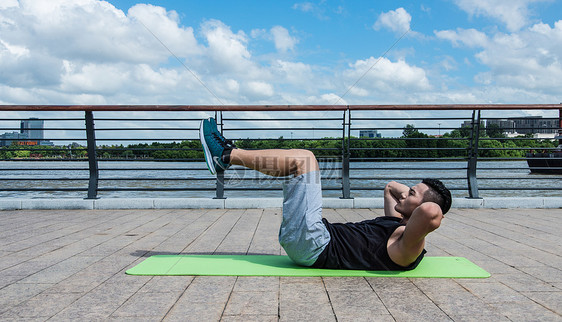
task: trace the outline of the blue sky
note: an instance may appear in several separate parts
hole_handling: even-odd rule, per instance
[[[410,19],[409,24],[410,30],[386,56],[393,61],[403,59],[410,65],[423,68],[433,85],[456,90],[468,90],[472,87],[479,87],[481,81],[475,75],[489,71],[491,67],[481,63],[475,56],[482,49],[458,45],[437,36],[436,32],[467,30],[476,30],[490,37],[500,34],[513,35],[538,23],[543,23],[552,26],[561,18],[556,13],[562,12],[562,3],[551,1],[514,1],[509,4],[513,11],[502,16],[499,12],[507,1],[465,1],[439,0],[426,2],[398,1],[331,1],[299,2],[213,1],[209,2],[193,1],[161,1],[157,4],[177,12],[183,25],[197,26],[207,20],[216,19],[224,23],[234,31],[241,31],[251,35],[253,30],[269,30],[274,26],[282,26],[295,41],[294,46],[280,57],[316,66],[328,74],[344,69],[355,61],[373,57],[378,58],[392,46],[407,30],[396,21],[383,22],[383,17],[400,11]],[[253,38],[248,47],[254,57],[265,64],[275,54],[275,48],[270,39]],[[125,11],[135,5],[136,1],[111,1],[118,8]],[[507,102],[510,96],[492,100],[481,99],[481,102]],[[347,83],[338,91],[334,89],[335,94],[343,94],[351,84]]]
[[[371,69],[341,102],[352,104],[406,103],[560,103],[562,45],[562,2],[529,0],[499,1],[469,0],[439,0],[424,2],[396,1],[167,1],[139,2],[135,1],[57,0],[47,2],[36,0],[5,0],[0,7],[0,64],[4,72],[0,76],[0,102],[18,104],[218,104],[215,94],[224,104],[331,104],[367,71]],[[213,91],[214,95],[204,91],[192,75],[138,22],[145,25]],[[410,27],[409,32],[385,56],[381,57]]]
[[[404,1],[187,1],[3,0],[0,4],[0,104],[336,104],[561,103],[562,81],[562,1],[544,0],[464,0]],[[188,67],[189,71],[177,61],[176,57]]]

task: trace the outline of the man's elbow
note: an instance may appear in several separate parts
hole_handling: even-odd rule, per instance
[[[442,211],[439,205],[433,202],[426,202],[421,205],[418,208],[425,220],[428,224],[430,232],[440,227],[441,221],[443,217]]]
[[[389,193],[394,185],[398,184],[397,183],[396,181],[391,181],[387,183],[384,189],[385,194],[386,193]]]

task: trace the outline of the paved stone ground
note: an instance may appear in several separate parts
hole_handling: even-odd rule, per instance
[[[343,321],[424,321],[562,321],[562,209],[477,209],[453,209],[438,230],[430,235],[426,248],[430,256],[452,255],[466,257],[490,272],[493,277],[486,279],[343,278],[237,277],[210,277],[128,276],[124,272],[150,255],[188,253],[282,254],[276,235],[281,218],[279,209],[214,210],[0,211],[0,321],[60,320],[209,321],[298,321],[302,320]],[[324,209],[324,216],[333,221],[357,221],[381,215],[381,209]]]

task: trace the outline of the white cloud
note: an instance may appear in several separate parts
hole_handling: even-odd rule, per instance
[[[5,56],[10,56],[16,59],[18,59],[25,56],[29,56],[30,50],[23,46],[12,45],[0,39],[0,55],[5,53],[7,55]]]
[[[124,12],[103,1],[93,0],[23,0],[19,2],[0,0],[0,102],[20,104],[329,104],[420,103],[530,101],[541,102],[558,97],[561,85],[562,21],[552,26],[540,23],[512,33],[487,34],[476,29],[459,29],[435,31],[436,38],[450,42],[454,46],[471,48],[473,66],[479,64],[489,69],[475,76],[476,86],[458,90],[453,86],[441,86],[456,77],[438,74],[462,68],[462,58],[442,52],[437,61],[411,64],[399,48],[390,59],[363,58],[343,67],[326,66],[299,60],[296,49],[299,40],[283,26],[275,26],[247,31],[251,36],[218,20],[209,20],[195,26],[182,26],[178,13],[158,6],[139,4]],[[402,7],[379,15],[376,26],[398,32],[409,30],[412,17]],[[268,53],[255,53],[251,50],[260,46],[254,42],[265,40],[273,43],[276,49]],[[295,10],[321,10],[321,4],[300,3]],[[341,101],[338,97],[362,77]],[[192,71],[188,71],[175,61],[175,55]],[[146,26],[162,43],[155,38],[142,24]],[[163,44],[174,53],[170,54]]]
[[[533,3],[549,1],[549,0],[478,0],[455,0],[455,2],[459,7],[470,15],[479,16],[481,15],[491,17],[499,20],[504,23],[509,31],[516,31],[529,24],[529,5]]]
[[[410,25],[412,17],[405,9],[401,7],[395,10],[391,10],[385,13],[381,13],[372,27],[376,30],[379,30],[385,28],[398,33],[404,33],[410,29]]]
[[[322,104],[329,104],[327,105],[334,104],[339,104],[344,105],[349,103],[345,100],[346,99],[340,98],[340,96],[333,93],[329,93],[327,94],[322,94],[319,99],[310,99],[309,102],[312,103],[319,101],[321,105]]]
[[[451,30],[435,31],[434,32],[437,37],[441,39],[449,40],[453,45],[453,46],[458,47],[462,44],[468,47],[481,47],[485,46],[488,40],[486,34],[475,29],[463,29],[459,28],[455,31]]]
[[[173,92],[178,90],[179,85],[189,83],[184,80],[181,73],[173,69],[160,68],[156,70],[145,64],[141,64],[136,66],[131,72],[131,76],[130,77],[135,85],[141,89],[143,93],[150,94],[150,93],[157,94],[173,93]]]
[[[4,9],[12,7],[15,7],[19,6],[18,0],[2,0],[4,1],[0,2],[0,9]]]
[[[156,6],[141,4],[131,7],[126,14],[105,1],[89,0],[55,0],[51,1],[27,0],[15,6],[3,5],[0,9],[0,70],[0,84],[24,88],[50,88],[41,94],[55,100],[50,103],[69,103],[79,96],[81,102],[90,98],[99,103],[99,94],[110,103],[125,103],[164,100],[168,103],[187,100],[202,103],[210,99],[218,103],[197,79],[202,79],[207,83],[222,86],[221,75],[231,74],[240,80],[258,80],[270,77],[268,72],[255,63],[248,48],[248,37],[242,32],[233,33],[228,26],[219,21],[213,20],[203,23],[200,28],[207,45],[199,44],[191,27],[181,27],[178,14]],[[163,68],[174,58],[170,51],[189,66],[192,72],[187,71],[181,66]],[[291,49],[290,38],[283,38],[283,33],[278,33],[277,40],[281,49]],[[36,89],[28,98],[40,95]],[[197,74],[196,79],[190,72]],[[218,77],[216,81],[211,77]]]
[[[227,79],[225,83],[225,88],[227,92],[233,93],[236,95],[237,95],[240,89],[240,85],[239,82],[233,79]]]
[[[369,91],[363,88],[357,86],[352,88],[349,91],[350,96],[368,97],[369,95]]]
[[[290,36],[288,30],[281,26],[274,26],[271,30],[271,34],[272,34],[276,49],[281,52],[293,51],[295,46],[298,41],[296,38]]]
[[[293,9],[299,10],[305,12],[309,12],[313,10],[314,9],[314,5],[312,3],[308,2],[304,2],[300,3],[297,3],[293,5]]]
[[[273,41],[274,45],[278,52],[285,53],[289,51],[294,51],[295,46],[299,41],[297,38],[290,35],[288,30],[281,26],[274,26],[268,31],[265,29],[255,29],[251,30],[250,34],[252,38],[257,39],[264,39],[269,41]]]
[[[530,31],[519,35],[499,35],[494,38],[492,44],[476,55],[477,59],[485,65],[491,68],[485,75],[480,75],[480,78],[490,80],[497,84],[519,88],[531,89],[553,93],[558,92],[562,86],[562,54],[560,45],[551,43],[552,39],[545,41],[536,38],[537,33]]]
[[[301,104],[322,105],[332,105],[336,104],[341,105],[345,105],[349,103],[344,99],[340,99],[340,96],[334,93],[325,93],[323,94],[303,96],[295,96],[287,97],[287,101],[291,104],[296,104],[303,105]],[[329,115],[331,112],[325,112],[324,115]],[[314,115],[312,114],[309,116],[313,117]]]
[[[13,45],[0,39],[0,70],[3,70],[0,74],[0,82],[12,86],[50,86],[58,83],[60,74],[61,61],[49,55],[39,51],[35,51],[23,45]]]
[[[250,33],[251,37],[254,38],[266,38],[268,37],[268,33],[266,29],[252,29]]]
[[[325,14],[326,10],[326,2],[322,1],[315,3],[310,2],[306,1],[308,2],[304,2],[293,4],[292,9],[312,14],[318,19],[323,20],[327,20],[330,18]],[[340,12],[342,12],[337,9],[336,8],[336,13]]]
[[[211,64],[209,68],[218,73],[251,73],[256,70],[257,66],[251,61],[251,54],[247,48],[248,38],[244,32],[233,33],[229,27],[220,21],[216,20],[209,20],[202,25],[202,32],[208,43],[208,47],[206,50],[206,56],[211,59]]]
[[[66,92],[81,93],[96,93],[108,95],[114,94],[121,89],[130,76],[129,73],[123,73],[123,69],[116,65],[112,64],[108,65],[100,64],[86,64],[77,68],[66,62],[65,67],[67,73],[63,75],[61,82],[61,89]]]
[[[488,45],[484,47],[482,51],[476,54],[476,58],[483,64],[489,67],[490,71],[483,75],[479,75],[480,78],[499,85],[542,92],[550,94],[558,93],[562,85],[562,20],[555,23],[554,27],[544,24],[537,24],[526,30],[517,33],[507,34],[499,33],[493,37]]]
[[[482,32],[474,29],[464,29],[437,31],[433,32],[438,38],[448,40],[456,47],[464,46],[478,50],[474,56],[478,62],[489,70],[474,75],[474,81],[484,86],[499,86],[503,88],[517,89],[535,98],[537,94],[529,94],[533,91],[549,97],[559,95],[559,90],[562,86],[562,19],[552,27],[548,24],[538,23],[522,30],[509,33],[498,32],[489,36]],[[508,96],[505,100],[512,101],[514,96]],[[504,89],[503,93],[508,93]]]
[[[350,82],[354,82],[363,77],[359,83],[356,85],[371,92],[379,93],[405,92],[429,90],[431,87],[425,71],[421,68],[407,64],[404,60],[400,60],[393,62],[386,58],[378,58],[370,57],[369,59],[356,61],[350,68],[344,72],[345,79]],[[363,76],[366,70],[370,70],[364,77]]]
[[[451,56],[444,56],[440,63],[441,67],[447,71],[454,70],[456,70],[458,65],[455,59]]]
[[[178,14],[174,11],[166,11],[164,8],[146,4],[138,4],[129,9],[127,17],[133,22],[139,21],[143,24],[163,43],[176,55],[181,56],[187,56],[201,53],[202,49],[198,44],[193,32],[193,28],[189,27],[180,27]],[[151,45],[156,48],[162,48],[162,45],[152,39],[147,40],[152,40]],[[141,29],[136,32],[144,32],[145,30]]]
[[[272,85],[268,83],[261,81],[251,81],[243,85],[243,88],[241,88],[241,92],[245,95],[251,97],[252,100],[260,100],[268,98],[274,95],[274,89]]]
[[[14,102],[33,102],[37,103],[40,102],[35,96],[31,94],[29,90],[19,87],[13,87],[2,84],[0,84],[0,103],[5,104],[11,104]]]
[[[293,84],[302,87],[308,86],[309,87],[313,86],[314,73],[310,65],[299,62],[293,62],[280,60],[276,60],[276,61],[272,63],[272,69],[277,77],[287,83]]]
[[[20,10],[12,10],[8,13],[14,21],[15,29],[5,37],[13,37],[9,42],[19,41],[34,45],[33,50],[42,50],[47,54],[66,59],[96,60],[106,62],[129,62],[156,63],[166,60],[169,54],[153,36],[137,23],[141,21],[162,41],[169,44],[171,50],[180,56],[197,51],[195,39],[191,28],[181,29],[177,23],[177,14],[171,11],[167,13],[163,8],[147,5],[137,5],[131,8],[128,16],[106,2],[91,0],[58,0],[54,1],[22,1]],[[173,46],[179,43],[183,46]]]

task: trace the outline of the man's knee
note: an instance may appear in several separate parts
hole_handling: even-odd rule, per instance
[[[317,161],[315,155],[311,151],[303,149],[292,149],[291,154],[293,166],[295,170],[296,175],[298,175],[317,170],[319,169]]]
[[[307,159],[316,160],[316,158],[314,154],[310,150],[302,149],[291,149],[292,155],[296,158],[303,159]]]

